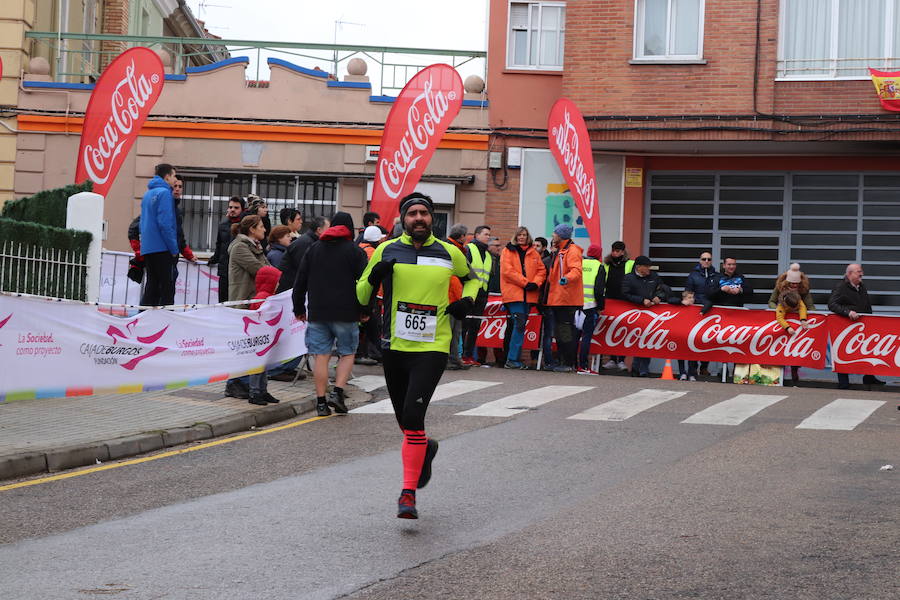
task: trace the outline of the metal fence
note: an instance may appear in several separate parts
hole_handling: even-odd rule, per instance
[[[85,252],[61,250],[9,241],[4,241],[0,247],[0,291],[38,295],[79,300],[84,300],[86,295],[87,257]]]

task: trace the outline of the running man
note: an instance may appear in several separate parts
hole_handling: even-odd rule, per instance
[[[481,283],[460,250],[453,244],[439,240],[432,235],[433,205],[431,197],[415,192],[401,199],[400,216],[404,231],[401,236],[378,246],[357,284],[358,300],[362,306],[368,306],[375,290],[383,284],[384,311],[382,331],[383,365],[386,382],[396,417],[404,436],[401,448],[403,471],[403,487],[398,503],[398,518],[417,519],[416,489],[424,487],[431,477],[431,463],[438,449],[438,442],[425,436],[424,418],[429,402],[446,366],[451,336],[450,315],[462,321],[471,310]],[[450,280],[455,276],[464,279],[463,298],[451,304],[448,299]]]

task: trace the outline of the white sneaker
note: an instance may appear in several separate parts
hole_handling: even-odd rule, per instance
[[[628,369],[624,361],[619,361],[617,367],[622,371],[627,371]]]
[[[679,378],[680,381],[686,381],[688,380],[688,376],[685,374],[681,374]]]
[[[603,368],[609,370],[614,369],[617,367],[617,363],[613,360],[611,359],[607,361],[607,362],[603,364]]]
[[[692,382],[696,382],[697,380],[698,379],[694,376],[691,376],[687,379]]]

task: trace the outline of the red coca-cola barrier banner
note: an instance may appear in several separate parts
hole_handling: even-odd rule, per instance
[[[840,373],[881,375],[886,376],[900,376],[900,318],[888,316],[862,316],[856,321],[837,315],[828,315],[828,327],[832,346],[831,351],[833,370]]]
[[[480,326],[476,343],[477,347],[503,348],[508,314],[501,300],[501,294],[489,294],[488,302],[483,316],[487,318],[481,320]],[[542,317],[533,306],[526,327],[523,343],[523,350],[537,350],[540,346],[540,336]]]
[[[651,307],[641,307],[631,303],[617,300],[608,300],[595,330],[591,353],[722,362],[779,365],[795,365],[820,369],[824,367],[828,334],[827,315],[810,314],[808,318],[809,329],[799,329],[795,335],[789,334],[776,322],[774,311],[737,309],[715,307],[704,316],[699,313],[699,306],[686,306],[663,304]],[[799,316],[790,314],[788,320],[799,325]]]
[[[370,210],[379,214],[382,222],[390,224],[399,213],[399,201],[406,195],[413,192],[442,137],[462,106],[464,90],[462,80],[454,68],[445,64],[434,64],[417,73],[406,85],[396,99],[386,121],[381,141],[371,201]]]
[[[566,98],[559,98],[549,112],[547,129],[550,149],[563,175],[589,235],[591,243],[602,246],[597,188],[590,139],[583,117],[575,103]]]
[[[80,183],[89,179],[94,182],[93,191],[105,196],[112,185],[120,167],[137,137],[143,124],[161,93],[165,81],[162,61],[154,51],[144,47],[137,47],[128,50],[115,59],[104,71],[97,82],[89,101],[85,116],[78,155],[75,182]]]

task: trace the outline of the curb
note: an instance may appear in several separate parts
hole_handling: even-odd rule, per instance
[[[313,395],[303,399],[264,407],[249,411],[242,412],[186,427],[182,426],[168,429],[40,451],[23,452],[0,457],[0,481],[19,478],[42,473],[50,473],[138,455],[188,443],[232,434],[290,419],[312,411],[315,407],[315,397]]]

